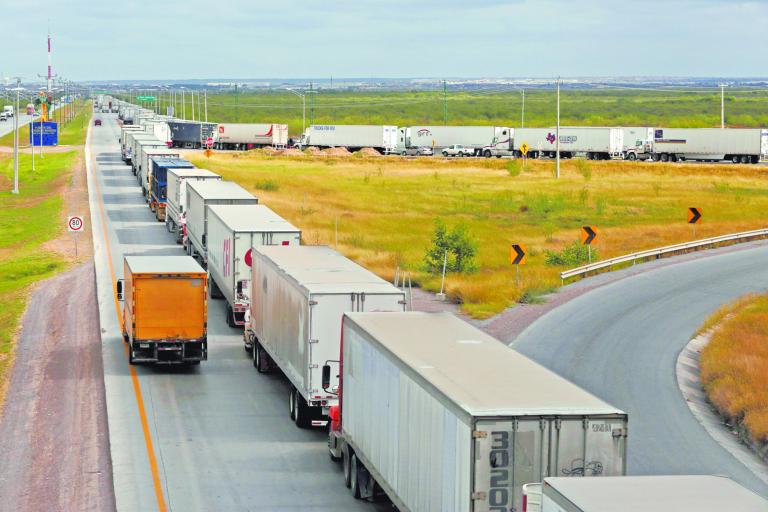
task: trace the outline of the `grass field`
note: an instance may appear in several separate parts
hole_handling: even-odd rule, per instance
[[[451,275],[447,278],[447,292],[471,316],[484,319],[519,301],[536,301],[541,294],[560,286],[559,272],[563,267],[545,264],[546,250],[558,251],[579,240],[579,227],[589,224],[599,227],[596,251],[602,258],[693,239],[692,229],[685,221],[688,206],[702,207],[704,219],[695,232],[698,238],[765,226],[763,211],[768,207],[768,179],[759,167],[720,165],[661,165],[640,163],[567,161],[563,165],[563,179],[554,180],[551,161],[529,162],[525,171],[507,171],[508,160],[455,160],[346,157],[269,156],[257,151],[238,154],[215,153],[209,158],[198,154],[190,157],[197,166],[212,170],[252,191],[264,203],[302,229],[304,243],[336,245],[336,225],[338,221],[338,249],[389,280],[398,266],[411,272],[415,280],[427,290],[439,291],[440,279],[423,271],[422,262],[438,217],[450,226],[463,225],[478,242],[477,273]],[[516,282],[516,271],[509,263],[510,243],[526,243],[529,253],[528,263],[520,269],[520,286]]]
[[[75,166],[79,164],[81,152],[71,151],[64,153],[46,153],[43,159],[36,158],[36,172],[31,172],[31,154],[19,154],[19,195],[11,194],[13,178],[13,159],[11,153],[0,153],[0,405],[2,405],[5,373],[13,359],[13,343],[18,324],[25,307],[30,285],[66,268],[71,263],[45,244],[58,237],[64,230],[63,214],[64,202],[63,194]],[[87,116],[82,124],[72,121],[61,132],[68,144],[82,144],[85,140]],[[81,115],[88,116],[89,112],[86,108]]]
[[[448,125],[493,125],[519,127],[521,120],[521,93],[514,90],[502,92],[474,91],[449,91],[445,103],[442,91],[361,92],[324,89],[314,95],[314,110],[307,98],[307,124],[392,124],[400,126],[444,123],[444,104],[448,109]],[[562,125],[602,126],[720,127],[720,89],[689,91],[587,90],[563,89],[561,99]],[[302,124],[302,99],[290,93],[274,91],[240,93],[226,92],[208,93],[208,120],[218,122],[288,122],[291,135],[300,133]],[[726,121],[730,127],[755,127],[768,126],[768,91],[757,92],[733,89],[726,96]],[[525,125],[530,127],[555,125],[555,90],[531,89],[526,91]],[[191,120],[192,108],[191,94],[185,94],[186,118]],[[170,102],[168,93],[158,97],[161,113]],[[174,115],[182,117],[181,96],[177,94]],[[204,104],[202,93],[199,110],[195,99],[196,118],[200,119]]]
[[[735,421],[743,423],[754,439],[763,442],[768,442],[768,295],[753,295],[742,298],[718,311],[709,322],[715,328],[710,341],[701,353],[701,376],[703,384],[711,402],[724,414]]]

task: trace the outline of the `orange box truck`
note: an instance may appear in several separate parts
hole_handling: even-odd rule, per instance
[[[190,256],[126,256],[124,260],[124,278],[117,282],[118,297],[123,301],[123,337],[129,345],[129,360],[131,364],[142,363],[175,363],[198,364],[207,358],[207,272]]]

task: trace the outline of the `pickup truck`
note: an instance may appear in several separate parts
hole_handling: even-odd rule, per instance
[[[447,147],[442,150],[442,155],[445,157],[456,156],[461,157],[474,155],[474,149],[465,147],[461,145],[456,144]]]

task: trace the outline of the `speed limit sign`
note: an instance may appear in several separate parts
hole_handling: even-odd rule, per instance
[[[68,231],[73,232],[79,232],[83,231],[84,227],[84,221],[82,216],[69,216],[67,224]]]

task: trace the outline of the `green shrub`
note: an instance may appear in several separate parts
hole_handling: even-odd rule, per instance
[[[576,161],[577,172],[578,171],[586,181],[590,181],[592,176],[592,169],[589,163],[586,160],[578,159]]]
[[[589,247],[578,242],[574,242],[573,244],[566,246],[561,252],[545,250],[545,264],[552,266],[577,266],[588,263],[589,259]],[[596,250],[592,248],[592,260],[598,260],[598,254]]]
[[[513,159],[508,161],[506,165],[506,169],[510,177],[516,177],[520,175],[521,171],[520,161],[516,159]]]
[[[279,188],[279,184],[275,180],[269,179],[262,179],[264,180],[259,180],[255,182],[254,187],[259,190],[268,191],[277,191]]]
[[[473,272],[478,269],[474,259],[477,253],[477,241],[473,238],[464,225],[458,225],[449,230],[441,219],[436,219],[432,242],[424,258],[424,266],[426,271],[435,274],[441,274],[446,252],[448,253],[446,267],[446,272]]]

